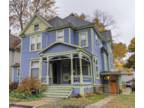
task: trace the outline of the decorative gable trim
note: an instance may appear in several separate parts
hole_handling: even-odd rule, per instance
[[[74,45],[64,42],[55,42],[51,44],[46,48],[40,52],[38,53],[40,54],[47,50],[48,49],[56,44],[62,44],[72,47],[77,48],[81,48],[78,46]]]
[[[52,25],[51,25],[42,17],[37,14],[35,14],[30,20],[24,28],[20,33],[19,35],[21,36],[24,35],[24,34],[29,27],[36,17],[40,19],[47,27],[52,27]]]

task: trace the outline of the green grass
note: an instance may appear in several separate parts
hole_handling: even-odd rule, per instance
[[[86,105],[94,103],[106,97],[107,96],[102,95],[98,95],[94,94],[95,95],[85,97],[77,98],[73,98],[65,99],[58,101],[57,100],[57,104],[51,105],[49,104],[38,107],[39,108],[55,108],[55,106],[60,106],[58,107],[62,108],[66,106],[69,108],[71,106],[86,106]]]
[[[116,97],[110,102],[103,107],[104,108],[135,108],[135,94],[133,93],[134,94],[126,95],[122,95],[122,94]]]

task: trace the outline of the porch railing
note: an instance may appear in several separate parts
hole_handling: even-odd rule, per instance
[[[83,83],[86,84],[91,84],[92,80],[92,77],[88,75],[83,75]],[[80,75],[75,75],[74,78],[74,82],[75,84],[79,84],[80,82]]]

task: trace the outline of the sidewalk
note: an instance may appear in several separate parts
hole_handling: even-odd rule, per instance
[[[35,108],[42,105],[47,104],[51,104],[56,102],[58,100],[54,99],[44,98],[40,100],[37,100],[29,102],[17,102],[11,103],[13,104],[9,107],[12,108]]]
[[[93,104],[86,106],[86,108],[101,108],[106,104],[111,101],[114,97],[115,96],[110,96],[106,98],[104,98],[104,99],[97,102]]]

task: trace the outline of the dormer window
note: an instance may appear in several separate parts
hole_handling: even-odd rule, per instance
[[[80,32],[80,43],[81,47],[88,47],[88,32],[83,31],[85,32]]]
[[[56,41],[64,42],[64,30],[59,30],[57,31],[56,32]]]
[[[34,26],[34,30],[35,32],[39,31],[39,24],[35,24]]]

